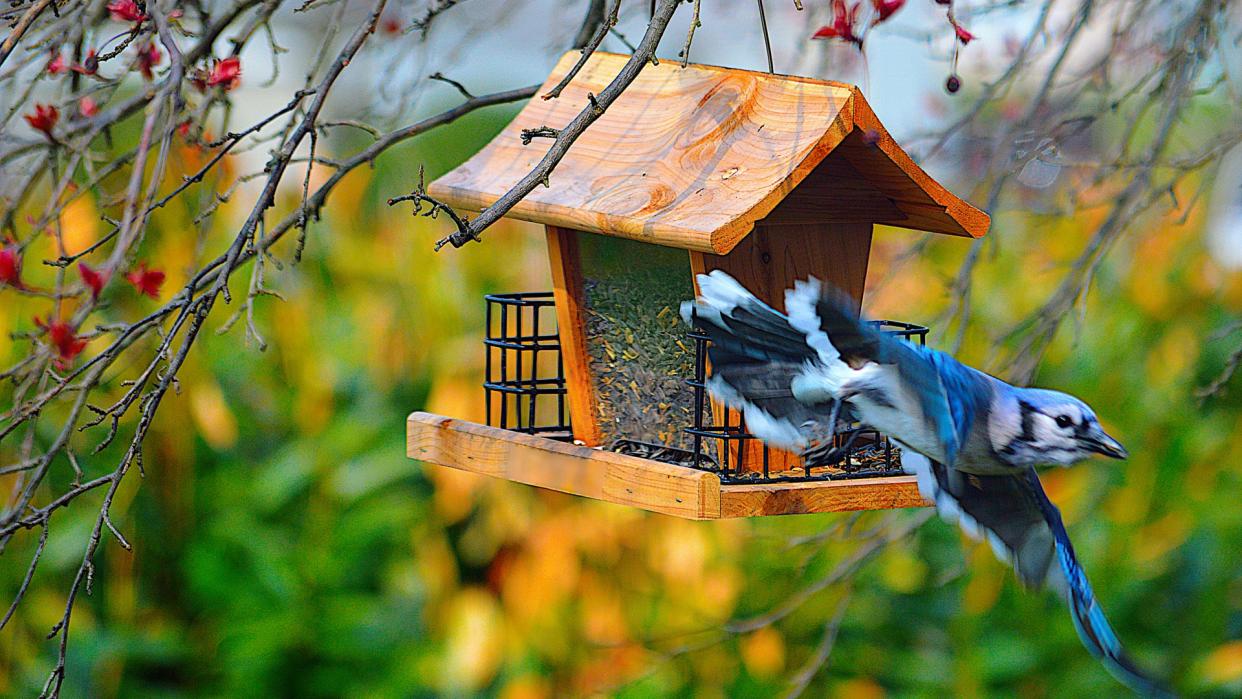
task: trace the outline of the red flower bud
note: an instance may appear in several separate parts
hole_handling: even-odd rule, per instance
[[[21,258],[19,250],[15,244],[9,244],[0,249],[0,285],[8,285],[18,289],[25,288],[20,278]]]
[[[154,43],[148,43],[138,50],[138,67],[145,80],[149,81],[153,79],[153,68],[159,64],[162,59],[162,53]]]
[[[52,138],[52,131],[59,119],[59,111],[55,106],[35,103],[35,113],[23,115],[23,117],[31,127],[42,132],[50,139]]]
[[[959,91],[961,86],[961,79],[956,75],[950,75],[945,84],[945,88],[951,95]]]
[[[847,9],[845,0],[833,0],[833,23],[819,28],[812,37],[813,39],[826,38],[835,38],[853,43],[861,48],[863,43],[862,37],[857,33],[856,28],[861,2],[856,2]]]
[[[161,271],[148,269],[146,262],[140,262],[138,268],[127,273],[124,277],[142,294],[158,299],[160,289],[165,279],[165,273]]]
[[[65,61],[63,55],[57,52],[51,59],[46,66],[45,69],[50,75],[57,75],[68,70],[68,66]]]
[[[885,21],[904,6],[906,0],[871,0],[876,11],[876,16],[873,23],[879,23]]]
[[[146,15],[143,13],[134,0],[115,0],[107,5],[107,9],[114,20],[122,22],[140,22],[146,19]]]
[[[954,27],[956,35],[963,45],[966,45],[976,37],[973,34],[958,24],[954,23]]]
[[[57,354],[56,365],[63,369],[71,365],[76,356],[85,348],[88,341],[77,336],[73,328],[63,321],[58,320],[46,322],[35,316],[34,322],[40,328],[45,330],[51,343]]]
[[[96,115],[99,111],[97,103],[90,96],[84,96],[79,101],[78,106],[79,112],[83,117],[90,118]]]
[[[78,263],[78,270],[85,285],[91,290],[93,299],[97,300],[101,292],[107,281],[107,278],[102,273],[83,262]]]
[[[231,56],[215,62],[204,84],[209,87],[221,86],[226,92],[239,86],[241,73],[240,58],[236,56]]]

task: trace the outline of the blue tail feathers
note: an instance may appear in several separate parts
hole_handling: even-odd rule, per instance
[[[1050,502],[1032,470],[1028,477],[1035,480],[1041,508],[1054,534],[1056,557],[1064,577],[1066,599],[1074,625],[1083,644],[1105,667],[1113,677],[1139,695],[1146,697],[1172,697],[1177,696],[1163,685],[1148,676],[1136,666],[1125,651],[1118,637],[1108,622],[1102,609],[1096,599],[1085,572],[1079,563],[1060,516],[1059,510]]]

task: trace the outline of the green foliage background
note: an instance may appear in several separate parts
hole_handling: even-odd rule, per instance
[[[423,466],[404,457],[404,415],[418,408],[481,420],[483,293],[549,288],[542,234],[530,226],[502,223],[482,243],[435,255],[430,244],[445,226],[384,207],[386,197],[412,187],[412,163],[425,162],[434,177],[491,138],[513,111],[493,108],[405,147],[343,183],[311,232],[303,264],[268,278],[288,299],[262,301],[259,327],[270,343],[265,353],[244,340],[241,325],[223,337],[206,336],[182,376],[180,395],[166,399],[147,449],[146,479],[129,478],[112,513],[135,546],[133,555],[106,541],[91,596],[80,598],[72,630],[67,696],[496,696],[508,699],[597,694],[623,696],[767,696],[785,691],[820,643],[826,623],[846,604],[830,660],[811,680],[808,696],[1118,696],[1122,690],[1079,644],[1068,616],[1051,594],[1024,592],[990,553],[936,520],[878,551],[849,580],[803,595],[837,566],[919,515],[913,511],[693,523]],[[1192,393],[1217,373],[1236,338],[1208,340],[1242,310],[1242,274],[1219,268],[1202,248],[1202,216],[1173,211],[1128,234],[1098,275],[1081,320],[1067,320],[1038,375],[1038,384],[1068,390],[1088,400],[1134,455],[1125,463],[1092,462],[1045,476],[1105,608],[1134,654],[1188,692],[1229,696],[1242,692],[1242,395],[1236,379],[1226,394],[1200,405]],[[996,371],[997,336],[1046,298],[1099,219],[1089,210],[1070,220],[1014,212],[997,217],[961,359]],[[53,518],[51,541],[27,603],[0,639],[0,694],[33,695],[53,662],[54,644],[43,639],[59,614],[95,514],[96,496]],[[867,306],[875,315],[931,322],[949,305],[945,289],[970,244],[960,239],[935,240],[919,257],[895,263],[916,234],[893,230],[877,236]],[[178,287],[196,253],[186,213],[161,211],[146,253],[170,272],[165,294]],[[25,348],[6,333],[27,328],[41,306],[9,294],[0,308],[0,357],[9,365]],[[6,598],[19,584],[36,537],[26,533],[5,552],[0,579]],[[65,211],[65,221],[88,240],[99,231],[98,213],[90,201]],[[209,237],[217,244],[231,234],[240,204],[228,204]],[[142,302],[116,296],[109,312],[121,320],[140,314]],[[791,600],[803,601],[771,624],[731,625],[781,608]],[[110,449],[87,463],[88,474],[109,468]],[[81,453],[103,435],[76,436]],[[931,342],[942,345],[950,334],[937,326]]]

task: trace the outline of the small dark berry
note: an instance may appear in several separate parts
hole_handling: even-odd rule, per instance
[[[958,92],[961,87],[961,79],[956,75],[950,75],[946,82],[945,88],[950,94],[954,94]]]

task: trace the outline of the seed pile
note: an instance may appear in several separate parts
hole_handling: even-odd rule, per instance
[[[684,380],[693,376],[694,357],[692,343],[685,337],[687,330],[679,316],[678,308],[682,301],[692,296],[688,276],[635,271],[625,276],[585,280],[587,345],[591,371],[596,383],[600,427],[607,440],[622,438],[682,447],[688,444],[683,429],[692,425],[693,393]]]

